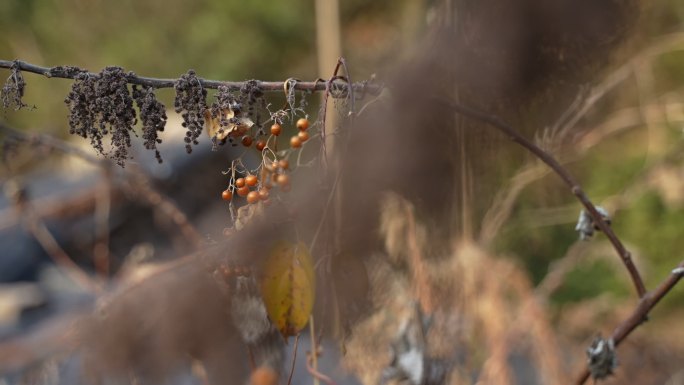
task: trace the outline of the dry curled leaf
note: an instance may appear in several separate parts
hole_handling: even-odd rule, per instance
[[[230,136],[235,137],[239,137],[245,134],[254,124],[252,120],[246,117],[235,117],[235,112],[229,108],[222,111],[223,115],[215,118],[211,116],[211,111],[207,109],[204,113],[206,121],[208,121],[207,130],[209,137],[215,137],[219,140],[225,140]],[[222,120],[229,123],[224,126],[220,125]]]
[[[265,264],[261,281],[261,291],[269,317],[281,334],[286,337],[296,335],[307,323],[313,307],[315,290],[315,279],[312,258],[306,245],[301,242],[295,244],[285,241],[279,241],[271,250]]]

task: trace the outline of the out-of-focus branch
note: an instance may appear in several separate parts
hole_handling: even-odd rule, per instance
[[[79,267],[68,255],[60,245],[38,215],[34,212],[23,188],[16,183],[8,182],[5,187],[5,192],[9,200],[13,202],[15,209],[21,214],[25,227],[32,235],[45,251],[53,260],[58,267],[76,283],[86,289],[92,292],[99,292],[101,288],[99,284]]]
[[[125,183],[127,189],[136,193],[142,197],[148,205],[158,210],[178,227],[183,235],[193,246],[198,247],[202,244],[203,238],[197,229],[188,221],[187,217],[170,198],[164,195],[152,186],[150,181],[143,171],[133,166],[133,173],[129,179]]]
[[[616,347],[639,326],[646,320],[649,313],[657,304],[678,282],[684,275],[684,259],[658,287],[651,291],[646,293],[641,299],[632,314],[619,325],[616,328],[612,333],[611,337]],[[577,380],[575,384],[582,384],[590,377],[590,372],[586,367]]]
[[[111,168],[105,167],[102,172],[102,176],[103,182],[97,188],[97,192],[95,196],[94,221],[95,219],[95,245],[93,251],[94,264],[96,272],[105,279],[110,275],[110,261],[109,238],[110,229],[109,225],[112,199],[111,200],[112,181]]]
[[[153,187],[149,178],[142,170],[132,167],[133,171],[128,171],[127,181],[122,185],[125,189],[142,196],[148,205],[157,209],[179,227],[184,237],[194,246],[199,246],[202,241],[202,236],[187,219],[186,215],[167,197]],[[49,147],[80,158],[106,168],[109,163],[75,147],[66,142],[45,134],[25,133],[10,127],[0,122],[0,130],[19,140],[29,143],[41,144]],[[83,197],[88,208],[93,207],[98,211],[98,201],[102,198],[100,189],[96,188],[89,194]],[[0,229],[7,226],[0,219]],[[104,226],[102,222],[104,218],[99,218],[100,227]],[[101,212],[99,216],[104,216],[104,209],[100,207]],[[109,198],[110,201],[113,195],[110,187]],[[7,220],[9,225],[12,220]],[[79,205],[80,200],[75,204]],[[65,202],[72,203],[70,200]]]
[[[435,101],[448,107],[456,112],[475,120],[488,124],[505,134],[508,138],[526,149],[551,168],[564,182],[585,208],[601,231],[605,233],[626,267],[630,275],[638,295],[640,299],[645,295],[646,291],[642,278],[631,258],[631,254],[625,247],[606,222],[575,179],[552,155],[545,151],[521,134],[511,126],[496,116],[455,102],[451,102],[436,97]]]
[[[73,79],[80,73],[86,71],[77,67],[69,66],[44,67],[18,60],[11,61],[7,60],[0,60],[0,68],[15,69],[27,72],[43,75],[49,78],[56,78]],[[157,88],[173,88],[177,79],[169,79],[145,77],[129,74],[128,77],[128,82],[132,84]],[[329,89],[329,84],[324,80],[318,80],[309,82],[303,81],[292,82],[292,87],[297,90],[316,92],[325,91]],[[203,88],[216,89],[220,86],[226,86],[232,91],[240,90],[247,82],[226,81],[199,79]],[[353,85],[353,90],[362,93],[379,94],[382,86],[368,82],[358,82]],[[278,91],[282,92],[287,81],[257,81],[258,88],[262,91]],[[346,89],[346,84],[336,84],[336,87]],[[96,76],[95,72],[90,75]]]

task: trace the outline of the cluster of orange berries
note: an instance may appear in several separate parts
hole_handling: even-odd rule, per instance
[[[309,129],[309,123],[308,119],[304,118],[300,118],[296,123],[296,127],[299,129],[298,133],[290,138],[290,144],[291,148],[300,148],[304,142],[306,142],[309,138],[308,127]],[[274,136],[278,136],[282,133],[282,128],[280,124],[276,123],[271,127],[271,132]]]
[[[290,190],[290,177],[286,172],[289,168],[289,162],[285,159],[280,159],[264,165],[261,170],[261,182],[256,175],[251,174],[235,179],[234,183],[222,192],[222,199],[226,201],[231,201],[235,193],[241,197],[246,197],[247,203],[252,204],[262,202],[269,205],[270,190],[277,185],[282,191],[286,192]],[[300,148],[309,138],[308,127],[309,129],[309,121],[305,118],[301,118],[295,123],[298,129],[298,133],[290,138],[290,147],[294,149]],[[282,127],[279,123],[275,123],[271,127],[270,133],[274,136],[279,136],[282,132]],[[245,135],[242,139],[242,143],[246,148],[252,145],[253,141],[252,137]],[[258,140],[255,147],[259,151],[263,151],[266,147],[266,142],[262,140]]]
[[[309,134],[307,130],[309,126],[309,121],[305,118],[301,118],[296,122],[296,126],[299,130],[298,134],[291,137],[290,140],[290,146],[293,148],[300,148],[304,142],[306,142],[309,138]],[[267,141],[261,139],[255,140],[251,135],[243,135],[240,141],[244,147],[249,147],[255,143],[256,150],[263,151],[267,145]],[[282,126],[278,123],[274,123],[269,130],[271,134],[277,137],[282,133]],[[244,133],[244,129],[237,132],[241,134]]]
[[[262,202],[265,204],[269,204],[270,191],[274,186],[278,186],[282,191],[287,192],[290,188],[290,177],[285,173],[289,167],[289,163],[285,158],[278,161],[274,161],[269,165],[263,168],[261,174],[261,183],[256,175],[251,174],[235,179],[234,184],[222,192],[222,199],[228,201],[232,200],[234,193],[242,197],[246,197],[247,203],[252,204]]]

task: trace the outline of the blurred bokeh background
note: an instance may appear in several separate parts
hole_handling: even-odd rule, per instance
[[[556,126],[535,128],[537,142],[544,143],[545,134],[563,132],[569,145],[552,149],[580,181],[590,197],[611,212],[613,228],[633,254],[649,289],[661,282],[684,256],[684,1],[657,0],[644,7],[630,38],[596,76],[578,87],[580,91]],[[311,80],[332,75],[333,68],[319,68],[314,0],[202,1],[152,0],[148,1],[6,0],[0,1],[0,60],[18,59],[43,66],[72,65],[96,71],[113,64],[142,76],[176,78],[192,67],[202,78],[222,80],[284,80],[288,78]],[[488,251],[520,268],[533,286],[546,293],[550,322],[569,341],[588,341],[600,330],[606,335],[636,303],[630,278],[605,238],[600,233],[590,242],[579,242],[574,227],[581,208],[557,177],[536,162],[529,159],[513,166],[512,179],[501,180],[499,194],[490,202],[493,212],[505,215],[485,221],[478,240]],[[21,146],[16,150],[4,145],[0,176],[6,192],[18,185],[25,189],[59,244],[85,270],[94,271],[93,246],[106,237],[113,271],[122,267],[127,259],[170,260],[193,249],[176,225],[168,225],[175,212],[158,214],[153,204],[122,189],[113,189],[108,234],[97,234],[97,199],[108,176],[94,164],[36,146]],[[218,197],[228,181],[221,173],[241,151],[229,148],[214,153],[206,135],[192,155],[185,155],[179,119],[171,110],[161,152],[166,162],[157,166],[153,154],[136,145],[132,167],[141,169],[148,183],[163,192],[198,230],[201,239],[219,238],[229,219],[227,207]],[[424,39],[443,2],[427,0],[340,1],[341,48],[354,80],[383,77],[424,47]],[[0,336],[11,335],[71,306],[88,294],[73,295],[74,288],[55,270],[49,256],[22,226],[7,197],[0,199]],[[626,344],[648,359],[667,361],[653,383],[684,384],[684,327],[684,290],[679,286],[661,301],[648,322]],[[24,133],[48,133],[94,155],[84,139],[68,136],[68,112],[63,102],[72,82],[23,73],[27,84],[24,102],[36,108],[2,111],[0,120]],[[167,88],[156,93],[165,106],[173,106],[173,90]],[[543,109],[543,94],[528,110]],[[551,283],[549,270],[562,276]],[[2,81],[11,73],[1,69]]]

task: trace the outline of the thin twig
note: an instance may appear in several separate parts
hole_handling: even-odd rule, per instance
[[[404,213],[407,223],[406,233],[407,251],[409,258],[410,264],[413,274],[414,289],[415,291],[414,295],[417,297],[420,304],[420,311],[425,314],[431,315],[435,308],[435,299],[428,274],[428,270],[425,261],[418,244],[415,217],[412,206],[408,204],[404,204]]]
[[[295,340],[293,348],[293,354],[290,371],[288,378],[287,385],[291,385],[291,383],[295,367],[297,353],[299,338],[300,338],[300,334],[295,335]]]
[[[655,306],[678,282],[684,275],[684,259],[679,264],[663,282],[655,289],[645,294],[641,299],[631,315],[620,324],[616,328],[612,333],[611,337],[616,347],[639,326],[646,320],[649,313]],[[590,377],[590,372],[586,367],[576,381],[576,384],[582,384]]]
[[[17,68],[22,71],[43,75],[49,78],[56,78],[73,79],[84,70],[76,67],[68,66],[44,67],[18,60],[11,61],[7,60],[0,60],[0,68],[6,68],[8,69]],[[178,79],[144,77],[133,74],[128,74],[127,79],[130,84],[159,88],[173,88]],[[239,91],[248,82],[225,81],[202,79],[199,80],[203,88],[216,89],[220,86],[225,86],[231,91]],[[326,82],[315,81],[309,82],[297,81],[293,86],[295,90],[309,91],[313,92],[320,91],[325,91],[328,87]],[[362,93],[369,93],[375,95],[379,94],[382,87],[376,84],[372,84],[368,82],[360,82],[353,85],[354,91]],[[282,92],[284,81],[257,81],[257,87],[262,91],[271,92],[275,91]],[[94,72],[89,75],[96,76]],[[339,85],[343,88],[347,85]]]
[[[496,128],[506,135],[512,141],[522,146],[550,167],[563,181],[570,189],[591,216],[594,222],[606,235],[622,260],[630,275],[638,295],[640,299],[645,295],[646,291],[642,278],[631,258],[631,254],[625,247],[606,222],[575,179],[553,156],[545,151],[521,134],[511,126],[494,115],[453,102],[447,101],[441,98],[435,98],[436,101],[467,117],[480,121]]]
[[[319,372],[313,367],[311,366],[310,361],[312,359],[310,355],[306,361],[306,368],[309,373],[316,379],[322,381],[328,385],[337,385],[335,381],[331,378]]]

